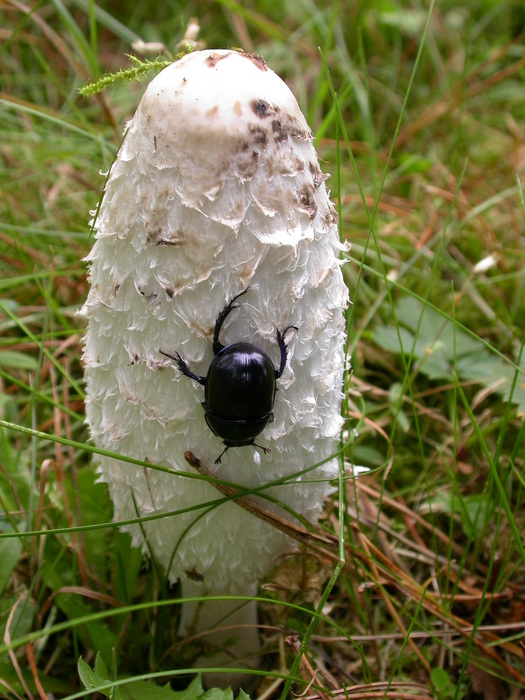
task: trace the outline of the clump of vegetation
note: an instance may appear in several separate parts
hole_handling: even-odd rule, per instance
[[[268,698],[306,692],[309,697],[519,698],[525,687],[522,646],[525,629],[524,473],[525,357],[524,350],[525,148],[521,126],[525,117],[525,16],[518,0],[460,6],[449,1],[401,7],[376,0],[362,5],[343,0],[322,8],[306,3],[257,3],[257,10],[229,2],[198,4],[201,34],[209,47],[237,47],[259,54],[289,82],[307,116],[341,216],[341,234],[353,245],[344,271],[353,303],[347,322],[353,370],[345,389],[345,467],[369,469],[363,476],[343,480],[318,531],[301,534],[302,551],[283,557],[259,590],[265,666],[255,674],[250,696]],[[122,4],[118,19],[96,3],[49,3],[31,7],[8,3],[3,9],[1,60],[0,231],[0,692],[3,697],[92,697],[97,687],[105,697],[201,697],[192,662],[206,651],[205,639],[176,637],[180,601],[154,560],[148,565],[112,520],[111,504],[95,473],[96,454],[84,424],[80,319],[74,314],[87,295],[84,258],[91,246],[88,211],[95,210],[125,123],[137,105],[145,82],[115,82],[105,91],[84,99],[78,90],[104,75],[128,70],[132,43],[163,44],[175,53],[196,6]],[[157,57],[137,58],[146,67]]]

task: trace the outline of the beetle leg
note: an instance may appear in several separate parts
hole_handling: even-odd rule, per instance
[[[174,360],[180,372],[184,375],[192,379],[196,380],[199,384],[205,385],[206,381],[206,377],[199,376],[194,374],[189,368],[185,361],[178,352],[173,355],[167,353],[160,349],[159,352],[170,359]]]
[[[246,289],[234,296],[220,313],[217,318],[214,331],[213,348],[215,356],[225,347],[219,342],[219,335],[223,324],[230,312],[234,309],[239,307],[239,305],[234,303],[236,299],[248,292],[249,288],[248,286]]]
[[[216,466],[217,465],[221,463],[221,461],[222,457],[229,448],[229,446],[226,446],[225,448],[217,458],[215,461]]]
[[[277,329],[277,342],[278,342],[281,354],[280,365],[279,370],[275,371],[275,375],[276,379],[280,378],[283,372],[286,365],[287,357],[287,346],[284,339],[287,332],[291,329],[298,331],[298,328],[291,324],[286,327],[282,333]]]
[[[255,443],[254,441],[253,446],[253,447],[257,448],[263,451],[264,454],[267,454],[271,452],[271,449]]]

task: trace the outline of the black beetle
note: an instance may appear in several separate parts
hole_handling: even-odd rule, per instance
[[[277,331],[277,340],[280,350],[280,365],[277,371],[270,358],[264,351],[252,344],[245,342],[239,342],[224,346],[220,343],[219,338],[222,326],[232,310],[240,306],[233,303],[249,289],[245,290],[233,297],[217,317],[214,332],[213,345],[214,357],[209,367],[206,377],[195,375],[178,352],[173,356],[160,349],[160,353],[175,361],[180,371],[186,376],[205,386],[205,400],[202,404],[205,410],[205,419],[208,426],[214,434],[222,439],[226,447],[214,463],[219,464],[224,453],[231,447],[254,445],[267,453],[269,449],[256,444],[255,439],[273,418],[272,412],[276,390],[276,380],[282,376],[287,360],[287,349],[284,338],[288,330],[297,328],[291,325],[287,326],[283,332]]]

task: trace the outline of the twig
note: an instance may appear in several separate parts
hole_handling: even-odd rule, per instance
[[[26,654],[30,668],[32,673],[36,688],[41,699],[42,700],[50,700],[42,685],[39,678],[37,666],[36,661],[34,655],[33,647],[31,643],[27,643],[25,646],[26,650]]]

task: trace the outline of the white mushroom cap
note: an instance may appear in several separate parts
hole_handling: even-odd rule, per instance
[[[91,289],[83,311],[89,322],[85,343],[87,418],[94,443],[101,448],[189,472],[183,453],[189,449],[223,479],[252,488],[291,475],[336,452],[342,423],[340,411],[344,355],[344,315],[349,298],[341,273],[337,217],[327,193],[309,129],[289,87],[258,57],[234,51],[193,52],[161,72],[148,86],[111,170],[95,226],[97,239],[89,257]],[[206,591],[240,592],[267,572],[279,553],[294,546],[285,535],[230,502],[215,508],[198,510],[142,524],[151,548],[171,580],[199,575]],[[181,374],[160,351],[181,354],[196,374],[205,375],[213,355],[212,342],[215,320],[228,301],[249,286],[240,308],[228,317],[220,338],[223,344],[245,340],[267,351],[277,368],[280,360],[275,331],[293,323],[299,330],[288,335],[289,359],[275,398],[274,419],[256,440],[272,450],[263,456],[252,447],[230,448],[219,467],[212,466],[224,445],[206,426],[202,405],[204,388]],[[220,494],[209,484],[100,456],[99,472],[110,488],[117,520],[187,508],[220,498]],[[270,489],[269,493],[311,521],[316,521],[339,466],[335,458],[299,480]],[[135,544],[145,547],[141,527],[127,526]]]

